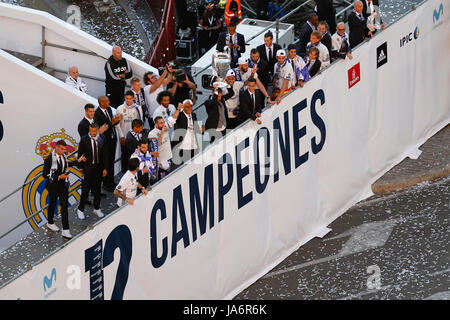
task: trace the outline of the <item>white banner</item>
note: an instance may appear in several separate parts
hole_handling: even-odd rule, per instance
[[[190,164],[172,174],[147,195],[138,198],[133,206],[126,206],[17,279],[0,290],[0,298],[25,299],[230,299],[271,269],[358,201],[370,195],[372,183],[450,121],[450,96],[448,91],[450,60],[450,32],[446,4],[436,19],[442,1],[430,0],[352,53],[355,58],[334,64],[327,71],[311,80],[306,86],[285,97],[281,104],[263,112],[261,126],[251,122],[207,150]]]

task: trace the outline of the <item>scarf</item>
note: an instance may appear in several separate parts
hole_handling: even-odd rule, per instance
[[[56,173],[58,166],[58,155],[56,154],[56,150],[53,150],[52,153],[52,161],[51,168],[50,172],[48,176],[52,181],[52,183],[55,178],[57,179],[57,177],[52,176]],[[64,154],[62,155],[61,156],[63,163],[64,161],[63,165],[66,169],[67,172],[68,168],[69,168],[67,158],[65,154]],[[68,182],[68,178],[67,177],[65,181]]]

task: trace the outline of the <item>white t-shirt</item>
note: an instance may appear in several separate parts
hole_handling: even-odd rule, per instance
[[[166,131],[162,139],[161,145],[158,146],[158,152],[159,154],[158,159],[159,165],[162,169],[167,170],[169,167],[168,160],[172,159],[173,155],[172,156],[171,142],[170,137],[168,132]],[[154,138],[158,139],[161,133],[160,129],[155,128],[149,133],[148,138]]]
[[[179,148],[183,150],[190,150],[197,149],[198,147],[196,135],[194,128],[194,121],[192,117],[192,114],[188,115],[182,111],[186,116],[188,120],[188,126],[186,130],[186,133],[182,142],[181,143]]]
[[[275,86],[277,89],[281,89],[285,80],[288,80],[289,82],[286,88],[287,89],[288,89],[295,85],[295,75],[291,65],[285,59],[285,62],[280,66],[278,62],[274,65],[274,74],[276,79]]]
[[[239,81],[235,81],[233,85],[233,88],[234,94],[232,97],[225,101],[225,105],[227,109],[228,114],[228,118],[235,118],[238,116],[233,114],[233,110],[237,108],[239,104],[239,93],[242,88],[243,88],[244,84],[243,82]],[[223,88],[223,95],[226,95],[228,92],[227,88]]]
[[[141,107],[134,104],[130,105],[132,106],[127,106],[126,103],[123,104],[117,108],[117,114],[122,114],[123,116],[122,120],[120,120],[120,121],[116,127],[118,135],[119,138],[126,137],[126,135],[131,129],[132,121],[135,119],[141,119],[142,121],[142,115],[143,115]]]
[[[123,195],[128,198],[132,198],[132,199],[136,196],[138,184],[138,182],[135,175],[134,175],[129,171],[127,171],[122,177],[118,185],[116,186],[116,190],[118,190]],[[118,207],[122,206],[123,202],[122,198],[118,198],[117,203]]]
[[[144,87],[144,91],[146,102],[147,108],[149,112],[149,117],[153,118],[154,111],[159,107],[159,103],[157,101],[157,97],[159,93],[165,90],[165,86],[162,85],[156,89],[153,93],[150,93],[150,89],[152,85],[148,85]]]
[[[170,138],[173,139],[174,131],[174,127],[173,127],[177,120],[172,117],[175,114],[176,110],[175,106],[171,105],[173,104],[168,104],[170,105],[166,109],[165,107],[161,105],[154,111],[153,116],[153,121],[156,117],[160,116],[165,120],[166,126],[170,129],[169,132]]]

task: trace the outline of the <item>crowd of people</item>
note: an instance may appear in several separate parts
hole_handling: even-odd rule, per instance
[[[226,18],[226,30],[221,32],[222,19],[216,15],[216,8],[212,0],[206,0],[206,9],[200,20],[203,44],[205,52],[215,45],[218,51],[226,51],[230,56],[230,68],[223,80],[225,85],[215,81],[211,95],[204,105],[208,116],[204,125],[200,124],[193,109],[197,99],[195,81],[175,62],[170,62],[158,73],[146,72],[141,80],[133,76],[133,71],[128,61],[123,57],[121,48],[117,46],[112,47],[112,54],[105,62],[105,95],[98,97],[98,107],[88,103],[84,107],[85,117],[79,122],[78,131],[80,138],[77,161],[69,161],[66,155],[66,143],[62,140],[58,141],[52,154],[45,159],[43,172],[50,197],[47,228],[54,231],[59,230],[52,219],[58,197],[60,201],[64,237],[71,238],[67,216],[68,170],[69,166],[77,166],[83,173],[81,197],[77,212],[78,219],[85,220],[85,206],[89,203],[89,193],[93,194],[93,212],[100,218],[104,216],[101,207],[102,188],[117,195],[119,207],[125,202],[133,205],[135,196],[140,193],[147,194],[150,186],[166,176],[178,166],[195,156],[200,151],[201,145],[196,136],[208,132],[210,144],[248,119],[261,126],[261,113],[266,104],[278,104],[286,93],[303,85],[333,61],[339,59],[352,59],[351,50],[374,33],[366,22],[375,0],[355,1],[353,10],[348,19],[350,33],[346,33],[346,25],[342,22],[334,23],[334,14],[324,12],[323,8],[318,8],[325,20],[319,20],[318,12],[313,12],[302,26],[298,45],[292,43],[284,49],[273,41],[273,35],[269,30],[264,36],[264,43],[250,50],[246,58],[245,36],[237,32],[236,28],[242,18],[239,7],[234,10],[235,14]],[[77,66],[69,67],[66,84],[87,94],[89,88],[79,76]],[[116,150],[120,146],[120,162],[123,175],[118,184],[114,183]],[[333,25],[336,31],[332,36],[328,25]],[[126,79],[130,79],[130,90],[126,89]]]

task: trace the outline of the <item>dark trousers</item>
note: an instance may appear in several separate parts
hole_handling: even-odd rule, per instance
[[[98,165],[92,165],[84,167],[84,178],[82,184],[82,193],[78,209],[83,212],[85,207],[85,204],[89,194],[89,191],[92,190],[94,197],[94,209],[100,209],[101,190],[102,172],[102,168]]]
[[[60,201],[61,213],[61,218],[64,231],[69,229],[68,212],[68,189],[66,186],[64,181],[58,181],[55,186],[48,188],[49,194],[49,204],[47,212],[48,212],[48,223],[53,225],[54,221],[54,215],[58,197]]]
[[[128,151],[125,145],[121,146],[121,168],[123,173],[126,173],[128,169],[128,163],[129,157],[132,156],[128,154]]]
[[[106,86],[106,94],[108,97],[110,101],[110,106],[116,109],[119,106],[124,103],[125,84],[124,80],[123,82],[121,81],[120,83],[108,84]]]
[[[109,187],[115,187],[114,178],[114,164],[116,151],[117,141],[116,139],[109,141],[108,144],[108,154],[106,155],[109,159],[108,163],[108,167],[106,168],[107,172],[107,174],[103,179],[103,185]]]
[[[228,118],[227,123],[227,129],[231,130],[237,127],[241,122],[239,117],[235,117],[237,118]]]

